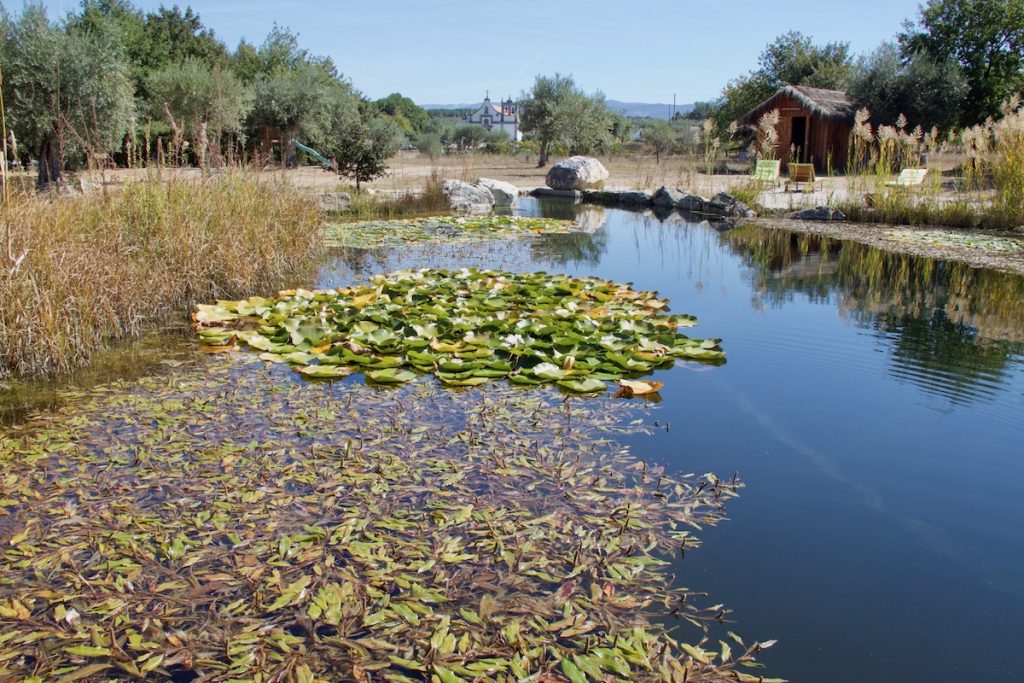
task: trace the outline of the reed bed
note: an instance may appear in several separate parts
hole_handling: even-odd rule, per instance
[[[392,195],[360,193],[354,193],[350,208],[340,215],[347,219],[388,219],[449,213],[450,209],[447,199],[442,190],[444,176],[436,168],[425,180],[422,190],[406,190]]]
[[[868,110],[858,112],[851,137],[851,154],[847,175],[851,177],[851,196],[832,202],[851,219],[893,224],[932,225],[959,228],[1012,229],[1024,227],[1024,107],[1018,96],[1003,104],[1001,117],[941,138],[937,130],[908,129],[903,117],[893,126],[880,125],[873,128]],[[889,183],[902,168],[925,168],[929,158],[951,152],[957,153],[964,161],[947,174],[932,167],[923,185],[915,187],[893,187]]]
[[[86,362],[92,354],[113,339],[140,333],[147,324],[190,309],[195,303],[213,298],[232,298],[284,285],[285,279],[311,267],[322,245],[317,208],[288,184],[259,182],[238,170],[198,182],[175,180],[135,182],[111,194],[64,197],[11,193],[3,210],[0,237],[6,242],[0,264],[0,377],[67,371]]]

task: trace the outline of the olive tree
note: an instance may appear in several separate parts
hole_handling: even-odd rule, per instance
[[[606,106],[604,95],[599,92],[589,95],[577,87],[572,76],[557,73],[552,77],[537,75],[532,90],[521,97],[521,127],[524,132],[533,134],[540,145],[538,165],[545,166],[548,162],[549,147],[553,143],[563,143],[574,153],[587,153],[607,147],[610,142],[610,132],[613,116]]]
[[[165,67],[151,74],[148,81],[148,89],[151,94],[150,108],[156,117],[165,119],[177,138],[188,138],[197,150],[200,164],[205,166],[208,150],[216,160],[220,161],[220,145],[225,134],[236,134],[241,131],[245,118],[252,106],[252,94],[250,89],[228,69],[219,65],[210,66],[194,58],[189,58],[181,63]]]
[[[677,140],[677,135],[671,124],[667,121],[659,120],[648,122],[642,129],[642,141],[656,155],[656,163],[660,163],[660,159],[663,154],[667,154],[672,151]]]
[[[125,134],[133,127],[135,110],[131,75],[115,36],[63,27],[50,22],[42,4],[28,4],[19,17],[7,18],[3,21],[2,60],[4,97],[10,126],[25,145],[36,151],[39,161],[38,188],[45,189],[62,182],[66,155],[70,153],[102,153],[120,148]]]
[[[870,111],[874,122],[893,125],[902,113],[912,127],[919,125],[924,129],[936,128],[947,129],[955,124],[967,95],[967,79],[958,64],[950,58],[937,61],[925,52],[914,53],[909,59],[904,58],[894,43],[883,43],[876,51],[858,61],[848,89],[853,98]]]

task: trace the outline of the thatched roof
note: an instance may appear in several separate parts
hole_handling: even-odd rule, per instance
[[[787,85],[779,90],[744,116],[741,122],[747,124],[756,124],[758,119],[765,113],[777,107],[780,100],[787,97],[797,101],[814,116],[836,122],[843,121],[852,122],[858,107],[844,91]]]

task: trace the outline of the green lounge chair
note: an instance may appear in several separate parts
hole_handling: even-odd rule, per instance
[[[777,160],[757,160],[754,172],[750,179],[755,182],[777,185],[779,181],[781,161]]]
[[[907,188],[920,186],[923,182],[928,172],[928,168],[903,168],[896,179],[885,184],[891,187],[903,187]]]

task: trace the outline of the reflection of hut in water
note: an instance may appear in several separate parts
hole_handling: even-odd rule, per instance
[[[746,114],[740,122],[745,126],[756,126],[761,117],[774,110],[778,111],[780,119],[776,127],[778,138],[778,154],[784,169],[791,162],[813,163],[819,171],[846,168],[849,139],[857,107],[845,92],[800,86],[786,86]]]

